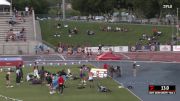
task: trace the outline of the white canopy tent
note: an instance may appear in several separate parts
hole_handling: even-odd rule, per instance
[[[11,16],[12,12],[12,6],[10,2],[6,0],[0,0],[0,14],[4,14],[2,15],[6,14],[10,14]]]
[[[5,5],[10,6],[11,5],[10,2],[9,2],[5,0],[0,0],[0,5]]]

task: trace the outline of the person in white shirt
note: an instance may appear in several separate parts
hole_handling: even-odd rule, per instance
[[[34,76],[38,78],[39,80],[40,77],[38,73],[38,71],[37,67],[34,67]]]
[[[19,67],[17,67],[16,72],[16,84],[19,85],[20,83],[21,76],[20,75],[20,71]]]
[[[27,5],[25,8],[25,15],[28,16],[29,14],[29,7]]]

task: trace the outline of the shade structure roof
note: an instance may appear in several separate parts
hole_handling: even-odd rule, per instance
[[[0,6],[3,5],[5,5],[10,6],[11,4],[11,3],[5,0],[0,0]]]
[[[121,57],[116,55],[111,52],[107,52],[102,54],[98,56],[97,56],[96,60],[121,60],[123,58]]]

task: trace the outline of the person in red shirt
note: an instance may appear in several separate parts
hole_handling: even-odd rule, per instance
[[[108,64],[105,63],[103,67],[104,69],[108,69]]]
[[[64,79],[61,74],[59,78],[58,77],[59,90],[60,94],[64,93],[63,92],[64,86]]]

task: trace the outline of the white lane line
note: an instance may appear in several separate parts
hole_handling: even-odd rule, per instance
[[[132,61],[134,60],[104,60],[100,61],[94,60],[66,60],[63,56],[59,55],[57,56],[59,56],[64,60],[45,60],[44,61],[48,62],[49,61],[59,62],[63,61],[61,62],[68,61],[72,61],[79,62],[77,61],[88,62],[100,62],[98,63],[103,62],[122,62],[120,63],[125,62],[133,62],[136,60]],[[174,64],[179,63],[180,63],[180,62],[174,61],[170,62],[160,61],[138,61],[138,60],[136,62],[150,63],[176,63]],[[31,61],[24,61],[27,62],[33,62]],[[43,60],[42,60],[42,61],[43,61]]]
[[[62,54],[56,54],[63,59],[65,62],[66,60]]]
[[[122,53],[119,53],[128,59],[132,59],[130,57]]]
[[[124,88],[126,89],[132,94],[136,97],[141,101],[144,101],[142,99],[130,90],[128,88]]]
[[[0,98],[2,98],[8,101],[10,100],[13,101],[24,101],[22,100],[21,100],[9,97],[1,95],[0,94]]]
[[[128,88],[124,87],[123,83],[121,83],[115,79],[111,77],[108,75],[108,77],[109,77],[114,80],[114,81],[120,85],[128,91],[138,99],[141,101],[144,101],[142,99],[130,90]],[[97,66],[93,65],[94,67],[99,68]]]
[[[123,83],[121,83],[118,81],[112,78],[115,82],[123,86],[123,88],[125,88],[127,90],[133,95],[141,101],[144,101],[142,99],[130,90],[128,88],[124,87]]]

